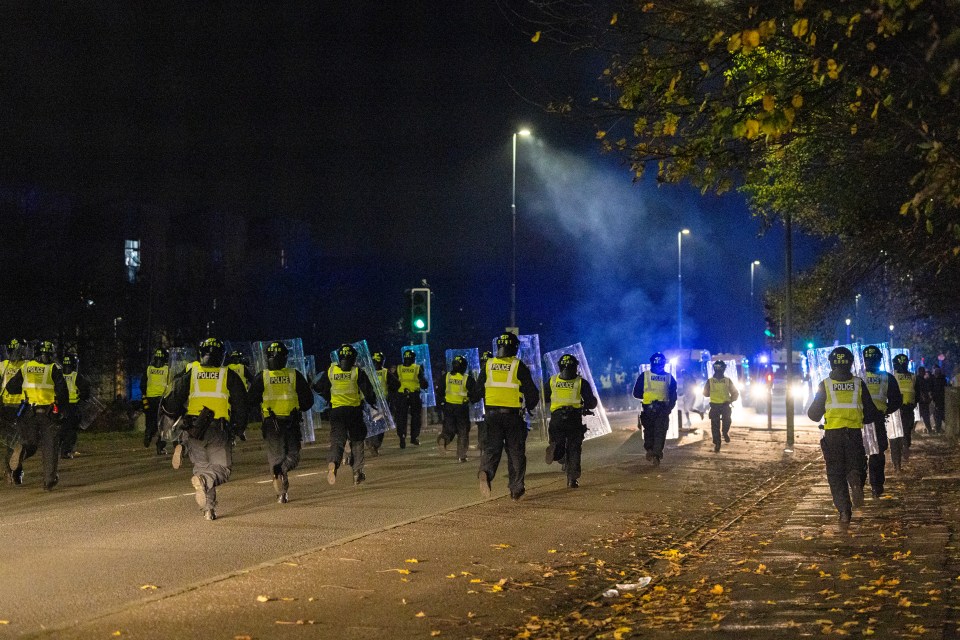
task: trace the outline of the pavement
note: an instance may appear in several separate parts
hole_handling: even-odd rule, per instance
[[[734,637],[823,634],[889,637],[954,637],[953,584],[960,575],[953,540],[960,504],[958,456],[943,437],[920,437],[903,475],[890,478],[888,495],[858,511],[848,531],[839,530],[826,486],[815,427],[799,418],[794,453],[783,453],[784,432],[744,418],[719,453],[696,431],[671,444],[659,469],[645,460],[634,413],[614,414],[615,433],[586,442],[581,489],[566,489],[562,472],[542,461],[544,442],[532,434],[528,444],[527,496],[515,503],[507,496],[504,460],[488,501],[477,491],[476,462],[461,464],[435,451],[428,431],[420,448],[397,449],[390,433],[381,457],[369,459],[367,485],[326,485],[324,446],[307,447],[301,467],[291,478],[291,504],[275,504],[257,434],[238,447],[233,479],[222,489],[219,521],[203,522],[193,500],[187,470],[176,471],[137,445],[137,435],[81,436],[82,457],[64,463],[61,486],[48,495],[37,487],[37,466],[28,469],[28,487],[0,489],[0,531],[7,554],[0,566],[0,638],[363,638],[660,637],[723,632]],[[617,584],[636,584],[648,576],[650,585],[604,597]]]

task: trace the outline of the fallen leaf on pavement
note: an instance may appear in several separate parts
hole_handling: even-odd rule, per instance
[[[415,558],[410,558],[405,560],[406,563],[419,563],[419,560]]]
[[[264,603],[273,600],[273,598],[263,595],[258,595],[256,599],[259,602]]]
[[[140,587],[141,590],[156,590],[160,588],[156,585],[149,584],[145,584]]]
[[[419,611],[419,612],[415,614],[415,617],[422,618],[422,617],[426,617],[426,615],[423,611]]]
[[[711,594],[716,595],[721,595],[724,593],[724,589],[722,585],[716,584],[710,591]]]
[[[499,549],[504,549],[511,548],[511,544],[500,543],[499,544],[495,544],[491,545],[492,548]]]
[[[441,634],[442,633],[438,630],[431,630],[430,634],[432,638],[433,637],[440,636]]]

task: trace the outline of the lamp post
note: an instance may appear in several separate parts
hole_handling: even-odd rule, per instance
[[[846,318],[845,322],[846,326],[846,332],[847,344],[851,344],[851,331],[850,327],[851,323],[851,319],[850,318]]]
[[[517,254],[516,237],[516,170],[517,148],[517,137],[521,135],[525,137],[531,135],[530,131],[525,128],[513,133],[512,138],[512,199],[511,204],[512,226],[512,271],[511,294],[510,323],[510,327],[516,327],[516,258]]]
[[[892,349],[893,348],[893,344],[894,324],[891,323],[888,328],[889,332],[888,347]]]
[[[678,243],[678,349],[682,349],[682,239],[683,235],[690,235],[689,229],[683,229],[677,233]]]
[[[750,265],[750,287],[751,305],[751,309],[753,309],[754,305],[754,274],[755,267],[760,265],[760,260],[754,260]]]
[[[859,307],[859,303],[861,296],[859,293],[855,295],[855,310],[854,319],[857,324],[857,332],[863,333],[861,324],[860,320]]]

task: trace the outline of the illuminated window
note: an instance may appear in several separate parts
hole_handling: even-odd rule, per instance
[[[124,245],[124,263],[127,269],[128,282],[132,283],[136,282],[141,263],[140,248],[140,244],[139,240],[125,240]]]

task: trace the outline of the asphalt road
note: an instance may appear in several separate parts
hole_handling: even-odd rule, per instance
[[[168,457],[157,457],[140,445],[139,434],[81,437],[80,458],[62,463],[60,485],[50,494],[40,490],[38,459],[28,460],[24,487],[0,487],[0,533],[4,554],[0,569],[0,621],[0,637],[109,637],[114,626],[125,637],[197,637],[183,627],[164,628],[171,619],[206,625],[207,637],[236,637],[222,626],[223,616],[206,614],[182,603],[195,599],[205,602],[220,590],[231,601],[246,587],[257,593],[279,587],[266,577],[291,558],[307,557],[334,548],[358,547],[351,555],[367,559],[371,593],[409,556],[493,565],[479,550],[497,545],[484,539],[510,539],[512,533],[539,546],[573,545],[598,532],[615,535],[635,506],[656,512],[685,499],[707,499],[709,491],[684,492],[716,474],[740,473],[748,482],[759,459],[756,451],[727,449],[722,464],[698,435],[685,437],[692,455],[709,457],[706,467],[686,466],[684,480],[666,500],[646,489],[657,486],[660,475],[642,460],[642,443],[634,430],[620,430],[584,445],[584,488],[569,492],[556,465],[547,468],[542,459],[543,443],[534,433],[528,443],[527,497],[515,506],[506,496],[506,459],[502,462],[490,501],[482,499],[477,488],[475,450],[467,464],[458,464],[452,452],[442,456],[433,446],[434,430],[424,434],[422,447],[400,450],[391,432],[380,457],[368,459],[366,484],[356,488],[345,474],[334,487],[326,483],[324,445],[306,447],[300,468],[291,475],[290,504],[276,504],[258,433],[251,431],[251,438],[237,447],[232,480],[219,489],[218,521],[205,522],[194,500],[189,469],[171,470]],[[617,420],[622,428],[635,423],[635,413],[621,413]],[[358,589],[359,578],[347,576],[338,588]],[[394,626],[394,618],[384,615],[377,628],[381,632]],[[763,454],[771,460],[780,459],[777,446],[768,446]],[[523,554],[516,563],[529,565],[532,557]],[[773,435],[752,429],[763,442]],[[664,468],[678,452],[674,444]],[[371,633],[360,624],[357,637]]]

